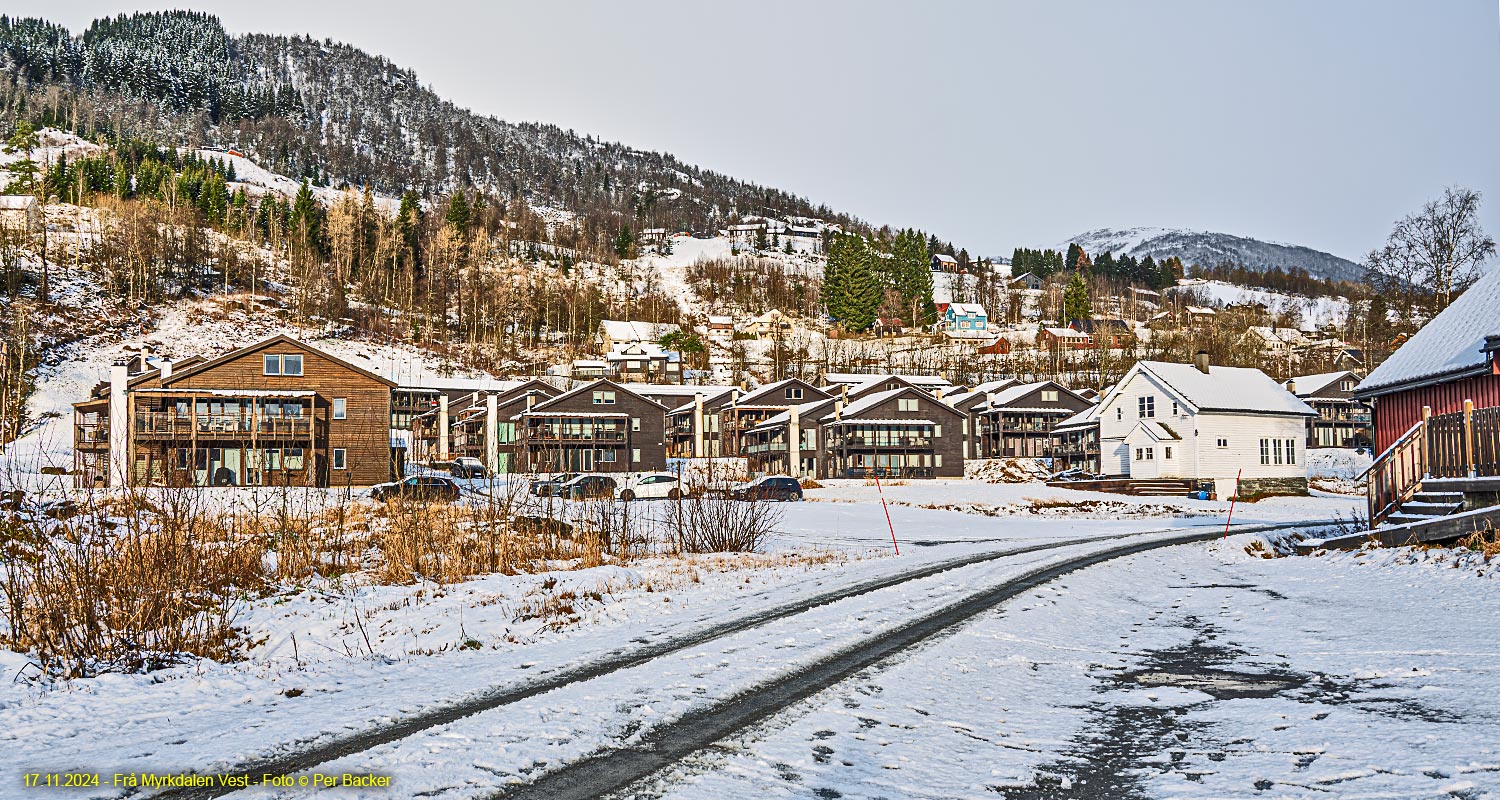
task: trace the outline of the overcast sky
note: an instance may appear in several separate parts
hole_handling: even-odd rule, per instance
[[[1383,240],[1394,220],[1455,183],[1486,192],[1486,229],[1500,236],[1500,13],[1496,0],[1256,0],[920,2],[762,0],[753,3],[681,2],[317,2],[282,0],[139,5],[91,0],[9,0],[6,14],[42,16],[81,32],[94,17],[132,10],[186,7],[217,13],[231,32],[304,33],[348,42],[412,69],[441,95],[476,111],[515,121],[545,121],[788,190],[878,223],[920,226],[977,254],[1007,255],[1015,245],[1046,246],[1094,227],[1161,226],[1213,230],[1308,245],[1356,260]]]

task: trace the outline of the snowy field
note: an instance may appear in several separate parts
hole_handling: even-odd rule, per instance
[[[1341,325],[1347,316],[1349,308],[1347,299],[1340,297],[1306,297],[1264,289],[1245,287],[1220,281],[1197,279],[1185,279],[1178,282],[1178,291],[1193,291],[1208,300],[1224,306],[1241,303],[1264,303],[1272,312],[1296,309],[1301,313],[1302,328],[1306,330],[1316,329],[1326,325]]]

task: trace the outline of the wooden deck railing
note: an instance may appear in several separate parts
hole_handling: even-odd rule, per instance
[[[1474,408],[1472,401],[1465,400],[1463,411],[1434,416],[1425,407],[1422,419],[1377,457],[1363,476],[1367,479],[1367,503],[1371,528],[1377,526],[1421,488],[1422,481],[1427,478],[1463,478],[1500,476],[1500,407]]]

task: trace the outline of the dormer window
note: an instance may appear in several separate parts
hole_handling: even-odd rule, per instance
[[[1043,390],[1041,393],[1041,400],[1044,402],[1058,402],[1059,396],[1059,392],[1056,390]]]
[[[791,400],[801,400],[804,396],[804,390],[800,387],[789,387],[785,389],[785,398]]]

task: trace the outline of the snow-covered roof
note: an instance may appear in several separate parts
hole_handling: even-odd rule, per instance
[[[1048,385],[1054,385],[1058,391],[1069,391],[1052,381],[1042,381],[1029,383],[1011,385],[993,393],[989,399],[988,408],[1006,408],[1010,410],[1025,410],[1023,409],[1011,409],[1010,405],[1023,397]],[[1058,409],[1048,408],[1040,410],[1054,411]]]
[[[1456,377],[1484,369],[1490,357],[1484,350],[1486,336],[1500,335],[1500,272],[1500,267],[1490,270],[1456,300],[1423,327],[1366,377],[1355,390],[1357,396],[1374,396],[1405,386],[1444,377]]]
[[[527,383],[532,379],[499,379],[491,377],[466,378],[462,377],[426,377],[409,384],[403,384],[400,388],[404,390],[423,390],[475,391],[504,393]]]
[[[1152,420],[1142,420],[1124,437],[1127,442],[1139,438],[1138,434],[1159,442],[1177,441],[1182,438],[1166,424]]]
[[[31,208],[37,204],[36,198],[31,195],[0,195],[0,210],[21,210]]]
[[[871,384],[875,382],[898,378],[918,387],[929,388],[939,388],[953,385],[944,377],[933,375],[917,375],[881,373],[877,374],[863,373],[845,373],[829,372],[824,375],[824,381],[830,385],[845,384],[852,386],[862,386]]]
[[[996,392],[1016,383],[1016,380],[1008,378],[981,383],[966,391],[943,398],[944,402],[957,407],[979,396],[985,396],[992,392]]]
[[[1190,314],[1212,315],[1216,315],[1217,313],[1215,309],[1207,307],[1189,305],[1185,307],[1186,312]]]
[[[1342,378],[1351,377],[1352,373],[1347,370],[1292,377],[1291,381],[1298,396],[1306,396],[1320,391]]]
[[[955,315],[976,316],[986,316],[986,312],[982,305],[977,303],[950,303],[947,309]]]
[[[957,263],[955,257],[944,254],[935,254],[933,258],[942,263]]]
[[[1195,365],[1154,361],[1141,361],[1131,369],[1148,372],[1200,411],[1235,411],[1257,413],[1310,416],[1317,412],[1287,391],[1285,387],[1258,369],[1217,366],[1211,366],[1208,373],[1201,372]],[[1125,386],[1130,381],[1122,380],[1115,390]]]
[[[1093,405],[1056,424],[1053,428],[1054,432],[1063,431],[1086,427],[1097,424],[1100,409],[1100,405]]]
[[[1045,330],[1056,338],[1066,338],[1087,339],[1088,335],[1070,328],[1047,327]]]
[[[696,387],[703,393],[705,403],[718,399],[720,397],[733,391],[734,387],[720,386],[705,386],[703,387]],[[695,394],[694,400],[672,409],[667,413],[672,414],[677,414],[693,410],[697,403]]]
[[[658,323],[637,321],[601,320],[600,326],[604,334],[610,339],[617,342],[624,341],[655,341],[666,333],[680,330],[677,325],[670,323]]]
[[[869,424],[892,425],[906,425],[910,424],[931,425],[936,426],[937,422],[927,419],[849,419],[845,418],[827,423],[830,425],[865,425]]]

